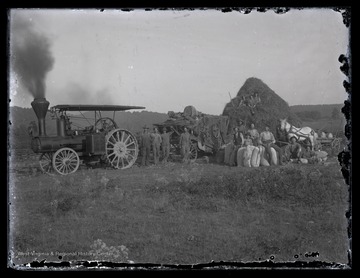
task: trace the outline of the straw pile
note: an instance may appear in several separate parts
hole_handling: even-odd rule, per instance
[[[270,129],[274,134],[276,136],[280,118],[287,118],[289,122],[297,126],[301,125],[301,121],[295,114],[291,112],[288,103],[280,97],[261,80],[257,78],[253,77],[247,79],[234,98],[233,97],[229,103],[227,103],[223,111],[223,115],[229,117],[229,131],[235,127],[241,125],[240,121],[244,122],[247,129],[251,125],[249,124],[254,123],[256,128],[260,131],[264,130],[266,125],[270,127]],[[250,104],[256,104],[252,106],[252,108]],[[257,99],[257,102],[252,100]]]

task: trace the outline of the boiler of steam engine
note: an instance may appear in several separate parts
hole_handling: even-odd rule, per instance
[[[31,105],[38,119],[39,131],[39,137],[46,136],[45,118],[46,116],[49,105],[49,102],[44,98],[36,98],[32,103],[31,101]]]
[[[77,151],[80,151],[84,149],[85,139],[84,137],[80,136],[74,138],[70,136],[65,136],[65,120],[61,117],[57,122],[57,130],[58,136],[47,136],[46,132],[45,123],[45,119],[49,105],[49,102],[44,98],[36,98],[31,104],[38,119],[39,131],[39,135],[32,138],[31,145],[32,150],[36,153],[53,152],[65,146],[70,147]]]

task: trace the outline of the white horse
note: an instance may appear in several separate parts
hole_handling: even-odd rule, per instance
[[[296,137],[298,141],[302,141],[308,138],[311,144],[311,149],[314,150],[314,148],[316,141],[316,137],[315,132],[312,128],[308,127],[304,127],[298,128],[287,122],[287,119],[280,119],[280,130],[285,131],[287,135],[289,141],[291,137],[295,136]]]

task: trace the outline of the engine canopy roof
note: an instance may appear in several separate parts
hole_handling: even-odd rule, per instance
[[[86,105],[88,104],[82,105],[71,105],[64,104],[60,105],[56,105],[51,108],[54,109],[61,111],[123,111],[135,109],[145,109],[145,107],[139,106],[116,105]]]

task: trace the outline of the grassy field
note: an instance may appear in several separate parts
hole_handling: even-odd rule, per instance
[[[288,165],[281,167],[239,168],[213,164],[189,164],[171,163],[160,166],[141,167],[135,166],[127,170],[81,169],[69,176],[40,174],[36,159],[15,160],[10,163],[10,213],[11,221],[10,244],[14,266],[45,259],[49,261],[96,260],[119,262],[175,264],[194,264],[224,261],[231,262],[257,262],[271,259],[275,262],[312,261],[347,264],[349,244],[347,236],[347,221],[345,214],[348,207],[348,190],[335,159],[331,160],[325,165]]]

